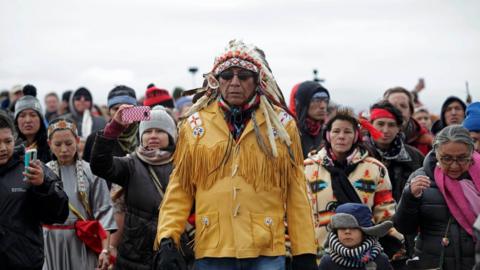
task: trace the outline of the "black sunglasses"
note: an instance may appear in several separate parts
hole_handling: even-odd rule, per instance
[[[83,95],[78,95],[80,96],[75,96],[74,99],[74,101],[78,101],[81,100],[82,96],[83,97],[85,101],[91,101],[91,98],[89,96]]]
[[[235,73],[231,70],[227,70],[220,73],[219,76],[221,78],[224,80],[231,80],[236,75],[239,80],[244,81],[255,76],[255,75],[256,74],[251,71],[246,70],[242,70],[237,73]]]

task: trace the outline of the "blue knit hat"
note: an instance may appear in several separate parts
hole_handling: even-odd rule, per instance
[[[193,104],[193,101],[192,97],[188,96],[184,96],[179,98],[175,101],[175,107],[176,107],[178,111],[180,111],[182,110],[184,106],[189,106]]]
[[[128,104],[136,106],[137,104],[136,95],[135,90],[127,86],[123,85],[119,85],[114,88],[109,92],[108,96],[107,105],[109,109],[117,104]]]
[[[466,116],[463,123],[463,126],[470,131],[474,131],[476,132],[480,131],[480,102],[474,102],[469,105],[466,110]]]

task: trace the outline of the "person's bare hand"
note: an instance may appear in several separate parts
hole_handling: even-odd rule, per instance
[[[115,121],[120,124],[126,127],[129,125],[128,123],[124,122],[123,123],[122,116],[124,110],[135,106],[127,104],[124,104],[120,106],[113,117],[114,121]]]
[[[42,185],[44,181],[44,174],[43,169],[39,160],[35,160],[30,163],[30,166],[25,168],[26,169],[23,173],[23,174],[26,178],[27,182],[28,182],[33,185],[36,186]]]
[[[410,185],[410,190],[413,196],[417,198],[420,198],[422,195],[424,190],[430,187],[430,183],[431,181],[429,177],[421,175],[419,175],[412,179]]]
[[[96,269],[97,270],[108,270],[110,262],[109,261],[109,253],[102,252],[99,254],[98,261],[98,265]]]

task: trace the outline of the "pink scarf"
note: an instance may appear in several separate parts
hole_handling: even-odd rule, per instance
[[[466,197],[461,184],[460,181],[452,179],[443,172],[440,167],[436,166],[435,168],[434,175],[435,181],[440,190],[443,195],[449,209],[456,221],[471,235],[473,235],[473,224],[477,217]],[[473,164],[470,166],[468,171],[476,188],[477,191],[480,191],[480,154],[475,153],[472,155],[473,159]]]

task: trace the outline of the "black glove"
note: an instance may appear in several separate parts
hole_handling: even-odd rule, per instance
[[[302,255],[293,256],[292,265],[292,269],[295,270],[317,270],[318,268],[316,261],[316,255],[314,254],[300,254]]]
[[[158,251],[154,256],[152,266],[152,270],[188,270],[182,256],[171,238],[165,238],[167,239],[162,239],[160,243],[160,247]]]
[[[394,255],[401,250],[405,248],[404,244],[398,239],[393,236],[387,234],[379,239],[379,241],[384,250],[384,252],[388,257],[389,259],[393,259]]]

